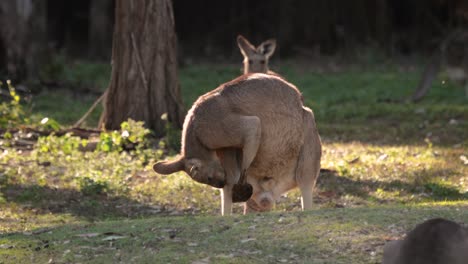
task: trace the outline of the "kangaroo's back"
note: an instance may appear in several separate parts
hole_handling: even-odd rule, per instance
[[[265,118],[272,114],[291,115],[298,115],[302,108],[302,96],[300,92],[297,88],[280,77],[264,74],[258,74],[245,75],[219,88],[219,95],[224,98],[230,106],[240,113],[255,115]]]

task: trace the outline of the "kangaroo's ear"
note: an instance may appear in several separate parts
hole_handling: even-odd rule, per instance
[[[178,156],[175,160],[158,162],[157,163],[153,165],[153,170],[157,173],[166,175],[169,174],[183,170],[184,170],[185,166],[185,160],[183,156]]]
[[[263,42],[258,46],[257,51],[262,54],[266,56],[268,58],[273,55],[274,52],[276,47],[276,40],[274,39],[270,39]]]
[[[238,35],[237,40],[238,45],[240,49],[240,50],[244,57],[248,57],[254,53],[256,52],[256,50],[254,46],[244,37],[242,35]]]
[[[187,167],[189,171],[187,173],[193,178],[195,178],[200,169],[202,165],[202,164],[201,160],[194,158],[190,159],[189,158],[186,162]]]

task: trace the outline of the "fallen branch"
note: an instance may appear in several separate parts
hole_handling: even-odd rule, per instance
[[[47,136],[51,134],[54,134],[58,136],[62,136],[68,133],[70,133],[74,135],[75,136],[82,138],[88,138],[93,135],[97,135],[101,133],[102,132],[101,130],[91,129],[86,129],[75,127],[59,130],[58,131],[54,130],[40,130],[35,128],[27,127],[21,127],[23,128],[11,129],[0,129],[0,134],[4,134],[6,132],[13,134],[20,132],[20,131],[26,133],[34,133],[40,136]]]
[[[79,127],[86,119],[92,112],[96,107],[105,97],[107,93],[107,89],[93,104],[88,110],[73,126],[73,128],[79,128]]]

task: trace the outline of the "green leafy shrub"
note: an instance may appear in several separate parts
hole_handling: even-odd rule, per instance
[[[107,193],[109,186],[107,182],[95,180],[91,178],[87,177],[82,177],[84,178],[80,178],[78,182],[81,192],[86,195],[98,195]]]
[[[59,123],[55,120],[51,118],[45,117],[40,121],[39,126],[41,128],[44,130],[52,130],[56,131],[60,130],[61,127]]]
[[[141,150],[147,147],[148,142],[147,137],[150,133],[150,130],[144,127],[144,122],[140,121],[135,121],[129,118],[128,121],[123,122],[119,131],[104,132],[100,134],[100,140],[97,147],[98,151],[108,152],[117,151],[121,151],[125,149],[132,149]]]
[[[117,151],[122,151],[122,137],[119,131],[113,131],[111,132],[104,132],[100,134],[99,142],[96,149],[98,151],[108,152]]]
[[[468,195],[460,193],[460,191],[455,187],[448,183],[444,182],[431,182],[424,185],[425,189],[431,193],[434,198],[439,199],[456,199],[463,198],[463,196],[468,197]]]
[[[53,134],[46,137],[39,137],[38,141],[35,149],[42,153],[51,153],[58,154],[71,155],[75,151],[81,146],[87,146],[87,140],[81,139],[80,137],[72,136],[69,132],[63,136],[57,136]]]
[[[9,95],[11,100],[0,103],[0,128],[9,129],[18,128],[25,125],[32,126],[38,129],[47,130],[52,130],[57,131],[62,127],[59,123],[52,118],[35,116],[28,112],[24,110],[24,107],[21,103],[21,97],[16,91],[14,87],[8,79],[7,84]],[[0,89],[2,85],[2,82],[0,82]]]
[[[121,126],[122,137],[124,140],[123,144],[124,143],[131,143],[136,145],[140,147],[144,147],[147,143],[147,136],[150,134],[150,130],[145,128],[144,126],[144,122],[140,121],[135,121],[131,119],[128,119],[128,121],[122,123]]]
[[[28,123],[29,121],[21,104],[20,103],[20,96],[16,92],[10,81],[7,81],[7,85],[11,99],[10,101],[2,102],[0,105],[0,127],[3,128],[10,129]],[[0,89],[2,85],[2,82],[0,82]]]
[[[167,118],[167,114],[166,113],[161,116],[161,119],[165,121],[165,133],[166,135],[163,141],[164,146],[162,147],[167,147],[177,152],[179,152],[181,147],[181,130],[176,128],[169,122]]]

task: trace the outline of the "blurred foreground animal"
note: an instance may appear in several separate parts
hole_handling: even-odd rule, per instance
[[[412,96],[412,101],[415,102],[420,101],[427,93],[441,69],[445,71],[451,80],[465,87],[465,96],[468,98],[468,30],[459,29],[449,34],[433,55],[424,70],[423,75],[419,83],[417,88]]]
[[[439,218],[428,220],[416,226],[413,230],[409,232],[404,240],[391,241],[384,246],[383,264],[468,264],[468,230],[455,222]]]
[[[281,194],[296,187],[300,188],[302,199],[302,209],[312,209],[312,192],[320,170],[321,144],[314,117],[313,112],[302,104],[302,95],[295,86],[276,76],[256,73],[244,75],[213,90],[199,97],[187,114],[183,128],[181,153],[175,160],[156,163],[153,167],[156,172],[162,174],[169,174],[179,171],[185,171],[193,180],[222,189],[222,202],[221,211],[223,215],[231,213],[233,202],[247,201],[243,212],[270,210]]]
[[[244,58],[243,62],[244,68],[244,74],[251,73],[261,73],[276,74],[269,70],[269,59],[273,54],[275,50],[276,46],[276,40],[272,39],[266,40],[256,47],[249,42],[246,38],[241,35],[238,35],[237,40],[238,46]]]

